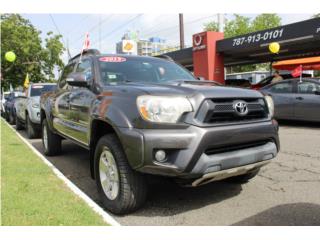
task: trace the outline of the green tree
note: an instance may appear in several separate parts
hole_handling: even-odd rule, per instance
[[[53,33],[48,31],[46,40],[45,41],[44,57],[46,61],[44,61],[43,67],[44,73],[48,76],[47,80],[51,82],[53,78],[54,80],[54,69],[57,68],[60,70],[62,69],[64,65],[62,60],[60,57],[64,50],[65,50],[63,45],[60,40],[61,39],[61,35],[53,35]]]
[[[316,13],[318,14],[315,14],[311,17],[314,18],[320,18],[320,13]]]
[[[228,38],[244,34],[246,34],[252,31],[250,23],[250,18],[246,17],[236,14],[234,14],[235,19],[231,20],[225,22],[224,33],[225,38]]]
[[[271,28],[277,27],[281,25],[281,18],[276,14],[260,14],[252,21],[251,28],[252,31],[259,31]]]
[[[64,48],[60,40],[61,36],[48,33],[44,43],[42,41],[40,36],[41,32],[36,29],[30,22],[29,20],[25,19],[19,14],[3,14],[1,17],[1,76],[2,86],[7,89],[11,83],[13,87],[22,86],[27,73],[29,73],[30,82],[39,82],[52,81],[54,78],[54,69],[60,70],[63,66],[61,58]],[[17,55],[15,62],[11,63],[5,60],[5,53],[8,51],[12,51]]]
[[[206,23],[204,23],[204,31],[212,31],[217,32],[219,31],[219,27],[217,22],[213,21]]]

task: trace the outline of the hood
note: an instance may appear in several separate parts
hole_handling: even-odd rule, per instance
[[[29,97],[30,100],[34,103],[40,103],[40,96],[32,96],[34,97]]]
[[[150,95],[167,96],[181,96],[192,97],[196,95],[202,95],[203,98],[257,98],[262,97],[262,94],[257,91],[248,89],[237,88],[231,87],[226,87],[222,85],[218,85],[211,81],[206,81],[197,80],[193,81],[175,81],[169,82],[165,84],[149,83],[144,82],[142,83],[132,82],[119,84],[116,86],[126,88],[130,93],[129,89],[135,89],[138,93],[138,95],[146,94]]]

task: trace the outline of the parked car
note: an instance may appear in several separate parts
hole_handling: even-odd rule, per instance
[[[40,122],[40,95],[46,92],[53,91],[57,88],[55,83],[32,83],[27,90],[26,96],[21,96],[17,98],[14,105],[16,114],[16,129],[19,130],[26,128],[28,138],[34,138],[40,136],[41,131]]]
[[[271,84],[272,80],[274,76],[269,76],[267,77],[259,82],[260,83],[254,84],[251,85],[251,89],[259,90],[260,89],[270,84]],[[288,79],[292,79],[292,75],[290,74],[280,74],[283,79],[284,80]],[[302,77],[305,78],[310,78],[311,76],[311,74],[304,74],[303,72]]]
[[[8,92],[2,92],[1,90],[1,116],[7,120],[7,118],[5,112],[5,106],[4,108],[5,103],[7,100],[9,96],[10,92],[6,91]]]
[[[9,92],[2,92],[2,90],[0,94],[1,94],[0,102],[1,100],[1,107],[0,105],[1,109],[1,116],[5,118],[5,114],[4,105],[7,99],[9,94],[11,93]]]
[[[84,51],[80,62],[78,55],[71,59],[64,69],[59,81],[57,90],[41,97],[42,140],[45,154],[50,156],[61,154],[61,139],[68,139],[90,151],[90,172],[95,179],[102,202],[107,209],[116,214],[122,214],[134,211],[145,202],[147,191],[146,176],[157,175],[168,177],[181,183],[192,187],[227,178],[238,183],[243,183],[254,177],[263,166],[276,156],[279,149],[278,126],[273,117],[273,103],[270,97],[265,97],[258,91],[220,86],[210,81],[197,80],[190,72],[172,61],[160,58],[125,55],[105,55],[96,50]]]
[[[274,84],[269,85],[261,89],[262,92],[272,97],[274,102],[275,108],[275,119],[285,119],[298,120],[313,121],[320,122],[320,79],[303,78],[301,82],[299,78],[294,79],[289,79],[280,81]]]
[[[17,98],[24,95],[22,94],[24,93],[17,91],[13,91],[15,92],[9,92],[5,98],[6,99],[3,106],[4,110],[4,115],[6,120],[11,124],[15,124],[16,114],[14,107],[14,104]]]

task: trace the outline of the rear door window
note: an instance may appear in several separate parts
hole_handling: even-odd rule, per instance
[[[320,91],[320,88],[319,84],[317,84],[313,82],[307,81],[303,81],[305,82],[298,82],[298,93],[303,94],[313,94],[317,91]]]

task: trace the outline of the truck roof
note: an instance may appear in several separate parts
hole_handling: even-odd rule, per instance
[[[161,57],[144,56],[136,55],[119,54],[115,54],[101,53],[96,49],[89,49],[84,51],[83,51],[82,55],[83,57],[85,56],[104,57],[124,57],[128,59],[149,59],[156,59],[170,60],[169,58]],[[69,58],[69,63],[74,61],[79,58],[80,58],[81,53],[78,54],[70,59]]]

